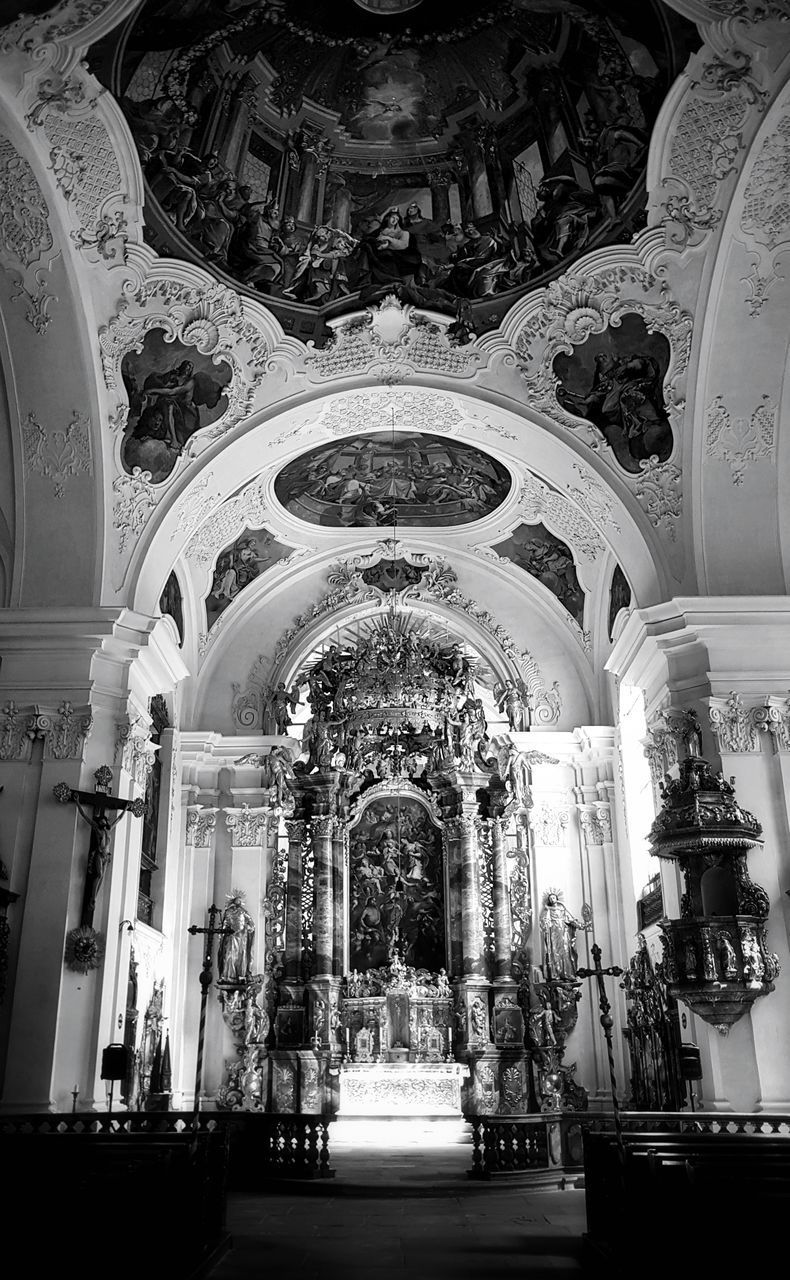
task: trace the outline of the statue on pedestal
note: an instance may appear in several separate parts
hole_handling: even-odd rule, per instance
[[[229,983],[244,983],[250,976],[255,925],[252,917],[244,905],[244,892],[235,889],[228,897],[222,919],[222,926],[226,932],[221,936],[218,953],[219,981]]]
[[[590,907],[582,907],[583,920],[578,920],[567,909],[562,901],[562,893],[558,890],[549,890],[544,897],[544,906],[540,916],[540,930],[543,947],[544,968],[547,979],[574,981],[577,975],[578,959],[575,938],[577,930],[589,930],[592,926]]]

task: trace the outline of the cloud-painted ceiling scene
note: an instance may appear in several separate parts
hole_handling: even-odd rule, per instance
[[[146,176],[146,236],[158,252],[192,259],[262,295],[290,330],[321,333],[321,318],[395,292],[404,300],[471,317],[477,332],[492,326],[523,291],[558,273],[583,251],[630,236],[645,220],[644,172],[649,134],[669,84],[695,39],[692,27],[655,0],[522,0],[486,5],[460,0],[451,7],[419,2],[400,14],[346,0],[178,0],[143,3],[122,30],[93,51],[95,69],[120,100]]]
[[[207,629],[211,628],[220,616],[234,601],[239,594],[269,568],[289,554],[294,549],[277,540],[272,533],[265,529],[253,530],[246,528],[233,542],[224,548],[218,557],[213,571],[211,587],[205,601]]]
[[[564,543],[541,524],[533,525],[520,524],[507,538],[492,549],[498,554],[508,559],[542,583],[552,592],[581,626],[583,622],[585,596],[578,579],[572,553]]]
[[[340,443],[334,442],[297,457],[283,468],[275,482],[275,496],[288,511],[309,523],[335,527],[370,527],[391,525],[395,520],[402,526],[443,526],[464,524],[479,520],[499,507],[511,490],[511,478],[506,468],[492,457],[468,445],[417,432],[390,431],[353,436]]]

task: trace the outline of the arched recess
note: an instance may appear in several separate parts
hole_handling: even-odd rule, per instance
[[[445,383],[441,389],[450,392],[462,411],[451,438],[478,446],[520,473],[528,472],[563,496],[582,519],[591,520],[590,500],[599,497],[601,518],[597,530],[625,570],[640,604],[661,599],[668,574],[660,543],[638,506],[576,441],[563,434],[545,415],[534,413],[528,405],[500,404],[488,389]],[[233,435],[208,449],[184,477],[184,483],[163,498],[140,538],[127,571],[126,590],[129,605],[143,612],[152,611],[161,588],[160,579],[170,571],[199,529],[225,503],[249,485],[263,483],[292,458],[333,437],[319,423],[325,409],[359,388],[352,386],[341,391],[313,395],[285,408],[278,404],[250,417]],[[336,542],[335,531],[303,525],[300,542],[314,546]],[[496,512],[474,530],[480,545],[491,544],[501,526]],[[447,547],[462,547],[470,542],[469,526],[441,530],[442,543]],[[432,394],[437,386],[427,380],[409,383],[408,392]],[[343,530],[345,543],[365,542],[366,530]],[[387,390],[379,384],[361,384],[365,393]],[[380,424],[371,423],[367,430],[381,430]]]

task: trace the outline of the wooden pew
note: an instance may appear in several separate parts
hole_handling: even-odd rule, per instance
[[[4,1208],[6,1221],[22,1234],[34,1272],[44,1263],[62,1267],[90,1258],[91,1265],[115,1279],[138,1280],[141,1270],[190,1280],[204,1275],[230,1245],[225,1218],[227,1163],[227,1131],[175,1133],[60,1131],[53,1126],[25,1131],[4,1126],[0,1134],[0,1152],[7,1175]],[[150,1271],[146,1258],[161,1271]]]
[[[624,1132],[621,1151],[613,1133],[585,1133],[584,1141],[587,1230],[585,1241],[590,1259],[606,1262],[613,1275],[665,1275],[673,1270],[667,1256],[668,1249],[689,1267],[722,1268],[722,1274],[735,1274],[737,1268],[752,1264],[785,1235],[790,1217],[790,1136],[771,1133],[696,1132],[691,1126],[683,1131]]]

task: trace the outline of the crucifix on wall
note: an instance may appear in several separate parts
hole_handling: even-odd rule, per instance
[[[89,854],[80,924],[92,928],[96,899],[110,861],[111,851],[111,831],[127,811],[137,818],[143,815],[145,803],[142,798],[131,800],[115,797],[109,794],[112,777],[110,766],[103,765],[94,772],[96,792],[85,792],[71,788],[65,783],[59,783],[53,789],[54,798],[61,803],[74,803],[83,819],[87,822],[91,830]]]

